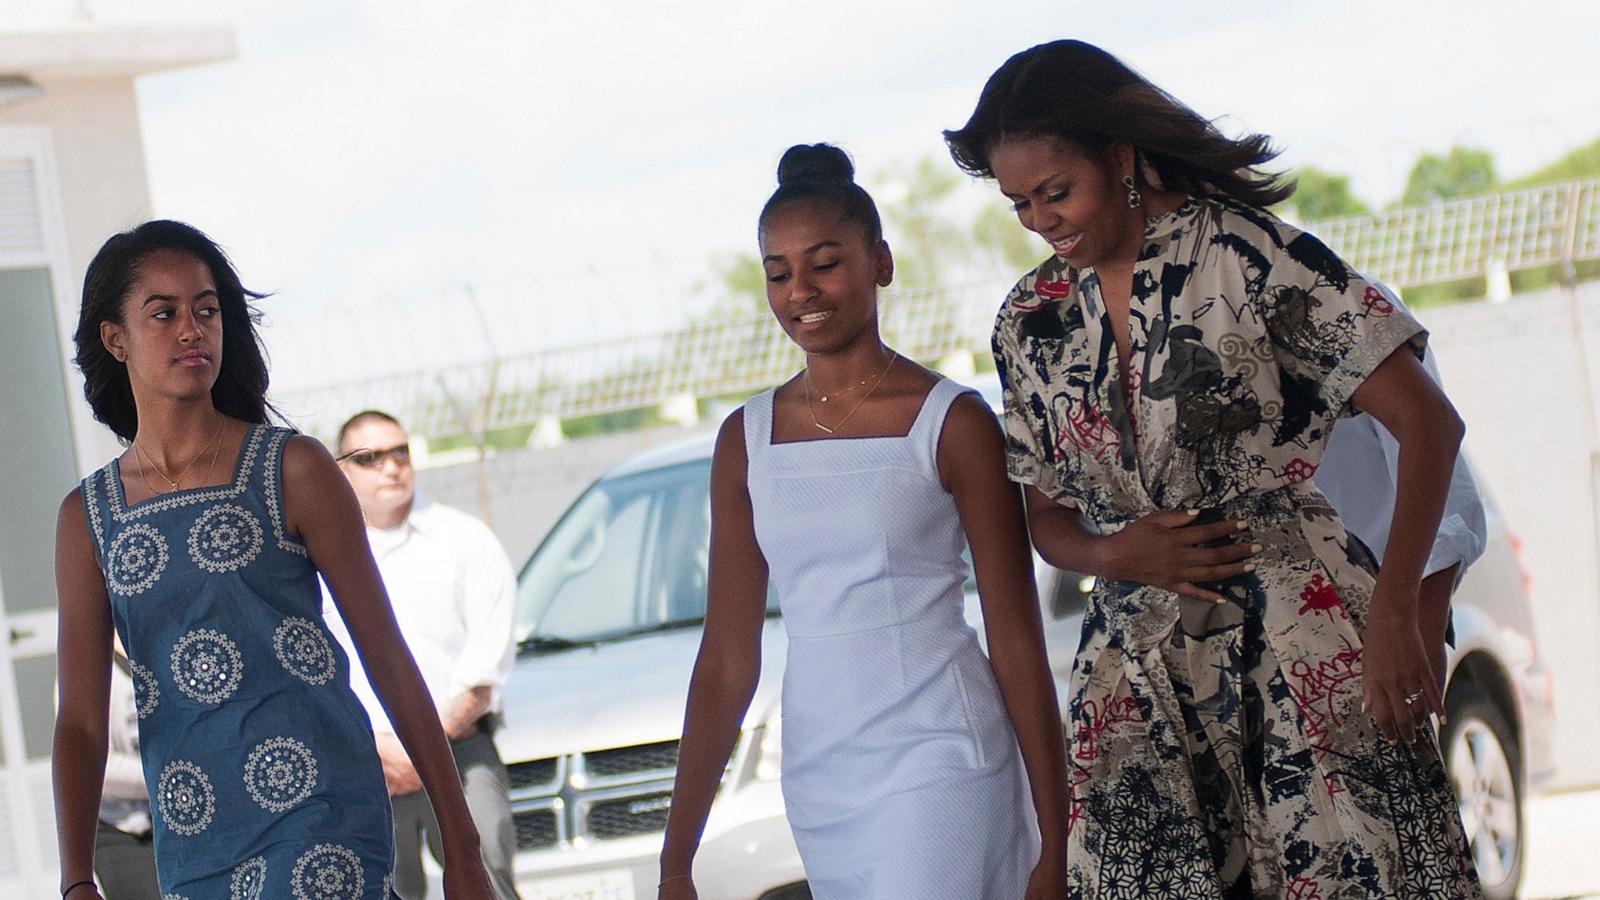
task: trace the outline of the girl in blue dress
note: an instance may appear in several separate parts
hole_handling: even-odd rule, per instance
[[[151,792],[158,877],[166,899],[390,900],[393,854],[388,795],[367,718],[348,687],[348,661],[321,621],[318,573],[326,579],[361,652],[362,660],[438,812],[446,850],[445,887],[449,900],[491,898],[473,827],[437,714],[395,623],[368,547],[357,500],[320,443],[266,423],[268,378],[246,290],[221,250],[198,230],[174,221],[154,221],[109,239],[88,267],[75,343],[92,412],[130,447],[65,497],[56,533],[60,701],[53,756],[62,895],[67,900],[99,898],[91,877],[96,815],[104,765],[113,627],[127,649],[135,682],[145,780]]]

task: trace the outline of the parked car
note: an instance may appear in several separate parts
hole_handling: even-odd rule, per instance
[[[632,900],[653,897],[687,691],[703,623],[709,542],[709,470],[714,438],[705,436],[628,460],[596,481],[570,506],[520,572],[517,613],[518,661],[505,693],[507,727],[496,736],[511,775],[519,886],[525,900]],[[1552,708],[1549,677],[1535,654],[1526,593],[1503,526],[1492,512],[1490,549],[1464,580],[1457,602],[1458,649],[1452,658],[1444,747],[1478,863],[1493,897],[1516,886],[1522,855],[1520,803],[1530,780],[1550,773]],[[793,900],[810,896],[784,813],[778,779],[781,769],[779,694],[787,640],[776,597],[769,595],[759,684],[709,818],[696,864],[697,884],[703,900]],[[1093,578],[1054,569],[1035,559],[1048,649],[1064,719],[1071,667]],[[969,621],[980,624],[975,586],[968,580],[966,610]],[[992,377],[978,381],[992,405],[998,405],[998,384]]]

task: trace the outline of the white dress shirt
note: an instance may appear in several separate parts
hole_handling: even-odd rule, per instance
[[[494,533],[482,521],[451,507],[429,501],[417,495],[406,523],[391,529],[367,528],[367,535],[402,635],[442,716],[453,699],[475,687],[490,686],[489,714],[500,713],[502,688],[513,664],[514,648],[512,637],[515,579],[511,564]],[[375,731],[395,731],[363,671],[354,644],[325,587],[323,616],[351,659],[351,687],[366,708]]]
[[[1339,419],[1332,432],[1313,482],[1328,498],[1350,532],[1360,539],[1381,562],[1389,538],[1398,478],[1399,443],[1370,413]],[[1425,570],[1425,577],[1459,564],[1456,580],[1483,554],[1487,538],[1486,516],[1477,487],[1463,452],[1456,458],[1442,519]],[[1442,383],[1431,350],[1423,358],[1424,368],[1436,383]]]

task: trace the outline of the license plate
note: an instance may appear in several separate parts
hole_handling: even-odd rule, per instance
[[[520,890],[522,900],[637,900],[632,873],[627,870],[613,870],[576,876],[542,879]]]

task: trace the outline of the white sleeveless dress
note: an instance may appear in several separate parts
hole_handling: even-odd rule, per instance
[[[968,388],[942,379],[931,389],[905,437],[828,439],[772,444],[772,390],[756,396],[744,406],[749,486],[756,535],[782,606],[789,639],[783,694],[782,786],[791,825],[815,900],[1018,900],[1040,852],[1032,805],[1013,729],[976,634],[963,618],[964,536],[953,497],[941,486],[935,459],[938,441],[950,404]]]

